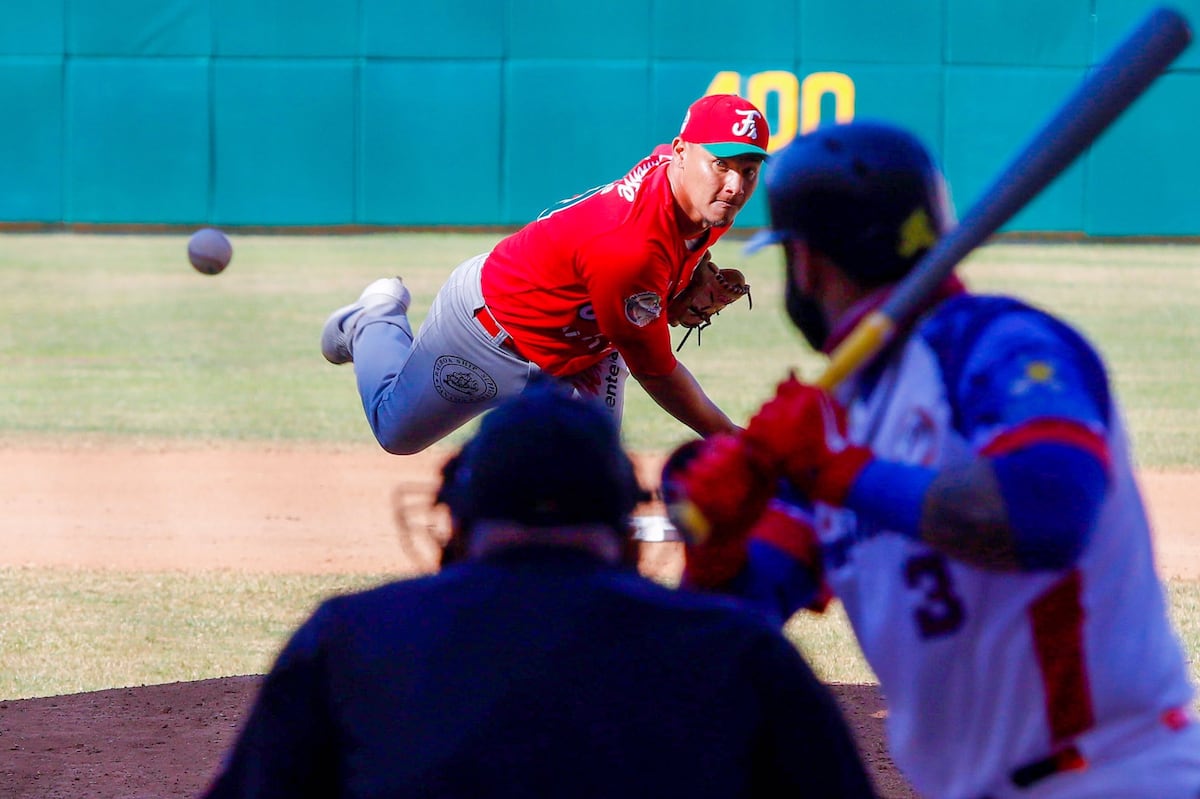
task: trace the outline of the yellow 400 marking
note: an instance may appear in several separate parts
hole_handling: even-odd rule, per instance
[[[754,73],[745,79],[745,92],[741,91],[744,80],[739,72],[723,71],[716,74],[704,94],[740,94],[761,109],[766,108],[768,96],[773,95],[777,98],[778,119],[771,131],[769,151],[776,151],[792,141],[798,133],[803,134],[815,129],[821,123],[822,101],[827,95],[832,97],[835,121],[842,123],[851,121],[855,115],[855,85],[848,75],[838,72],[817,72],[809,74],[801,81],[791,72],[779,70]]]

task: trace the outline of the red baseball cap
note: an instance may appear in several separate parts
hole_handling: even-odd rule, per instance
[[[704,146],[712,155],[723,158],[750,154],[766,157],[769,138],[769,129],[765,118],[761,111],[751,103],[738,95],[727,94],[706,95],[690,105],[678,136],[685,141]]]

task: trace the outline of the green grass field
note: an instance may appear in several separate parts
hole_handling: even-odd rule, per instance
[[[324,363],[316,346],[324,317],[376,277],[401,273],[414,293],[413,322],[419,322],[437,288],[454,264],[491,246],[496,234],[415,233],[350,236],[235,235],[232,266],[218,278],[198,275],[185,262],[186,235],[0,234],[0,443],[46,442],[67,447],[114,439],[157,446],[174,441],[363,443],[369,436],[349,372]],[[264,671],[285,636],[321,596],[383,580],[384,574],[333,577],[88,573],[23,568],[0,557],[0,588],[8,606],[0,618],[0,699]],[[978,251],[961,271],[975,289],[1010,293],[1058,312],[1089,336],[1108,360],[1126,411],[1139,466],[1195,470],[1200,464],[1200,372],[1195,366],[1200,338],[1200,245],[996,244]],[[746,419],[791,368],[810,378],[822,368],[782,313],[780,260],[774,251],[742,259],[736,241],[726,241],[715,252],[719,263],[744,267],[753,289],[753,311],[744,302],[725,311],[697,345],[690,339],[680,355],[712,395],[735,419]],[[788,628],[827,680],[856,683],[872,678],[836,612],[823,619],[796,619]],[[663,451],[690,436],[631,383],[624,433],[629,448]],[[1194,673],[1200,672],[1200,584],[1171,584],[1172,610],[1190,651]],[[447,442],[461,441],[472,425]]]
[[[234,236],[235,254],[229,270],[217,277],[200,276],[186,264],[184,235],[0,234],[0,381],[0,438],[118,436],[145,439],[214,439],[361,442],[366,427],[348,373],[323,361],[316,346],[324,318],[334,307],[353,300],[366,283],[379,276],[401,273],[414,293],[413,322],[419,322],[439,284],[458,261],[488,248],[497,235],[420,233],[355,236]],[[1193,368],[1200,340],[1200,246],[1011,245],[982,248],[962,269],[966,279],[979,290],[1003,290],[1061,313],[1091,337],[1108,360],[1131,421],[1138,456],[1144,466],[1200,466],[1200,370]],[[782,312],[780,259],[773,250],[742,259],[737,242],[722,241],[717,248],[717,262],[744,267],[752,287],[753,311],[744,302],[729,308],[703,336],[701,346],[689,339],[680,355],[710,393],[736,419],[746,419],[792,367],[807,377],[819,373],[821,361],[811,354]],[[689,435],[631,384],[625,439],[633,449],[662,450]]]

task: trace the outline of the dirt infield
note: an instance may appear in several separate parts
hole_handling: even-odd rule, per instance
[[[112,448],[93,446],[79,450],[8,447],[0,451],[0,550],[5,565],[147,570],[223,569],[277,573],[412,573],[423,569],[428,554],[402,545],[393,514],[393,499],[399,499],[412,526],[435,524],[426,506],[445,452],[398,458],[368,448],[312,451],[293,448],[228,447]],[[142,799],[194,796],[213,772],[259,682],[257,675],[114,690],[50,698],[0,701],[0,795],[8,799],[71,797]],[[1141,477],[1155,529],[1159,563],[1164,576],[1200,579],[1200,518],[1188,498],[1200,494],[1200,473],[1149,473]],[[883,704],[875,686],[834,685],[835,692],[851,724],[883,798],[908,799],[914,796],[890,761],[882,738]],[[646,547],[644,571],[670,576],[679,570],[678,551],[670,544]],[[652,484],[660,458],[638,457],[645,481]]]

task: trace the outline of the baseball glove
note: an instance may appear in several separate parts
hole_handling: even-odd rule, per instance
[[[681,326],[689,329],[676,351],[680,350],[693,330],[699,331],[711,324],[711,318],[730,304],[746,295],[751,309],[750,287],[741,271],[731,268],[720,268],[713,262],[709,253],[705,253],[695,268],[687,285],[668,303],[667,316],[670,326]]]

